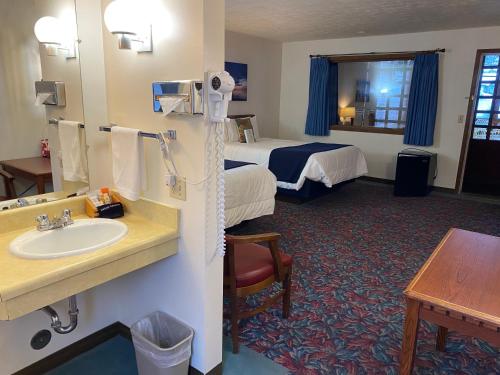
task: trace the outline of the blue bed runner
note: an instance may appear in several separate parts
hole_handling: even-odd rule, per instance
[[[248,165],[254,164],[255,163],[244,162],[225,159],[224,162],[224,170],[228,170]]]
[[[312,154],[339,149],[350,145],[327,143],[322,143],[316,142],[297,146],[283,147],[272,150],[270,156],[268,169],[276,176],[278,181],[293,183],[297,182],[309,158]]]

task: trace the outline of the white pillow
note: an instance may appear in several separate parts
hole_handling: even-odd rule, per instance
[[[259,139],[260,137],[257,120],[257,118],[258,117],[254,116],[250,118],[250,119],[252,126],[255,139]]]
[[[234,119],[230,119],[230,121],[224,123],[224,141],[227,142],[239,142],[239,134],[238,127],[235,120]]]

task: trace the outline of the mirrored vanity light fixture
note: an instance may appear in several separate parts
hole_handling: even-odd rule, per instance
[[[151,23],[148,19],[147,11],[139,0],[113,0],[106,8],[104,14],[104,20],[107,30],[118,37],[118,49],[132,49],[138,52],[152,52],[152,28]]]
[[[67,58],[76,58],[76,51],[75,44],[76,40],[69,41],[63,36],[68,33],[64,28],[62,23],[58,18],[50,16],[45,16],[38,19],[34,26],[34,33],[40,44],[45,45],[48,55],[51,56],[63,55]]]

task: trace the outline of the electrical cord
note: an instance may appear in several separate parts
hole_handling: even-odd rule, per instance
[[[22,197],[29,191],[34,187],[36,186],[36,183],[35,183],[31,185],[22,192],[23,193],[18,194],[18,197]]]
[[[177,177],[178,173],[174,162],[170,154],[170,149],[169,151],[168,143],[171,141],[168,139],[166,139],[163,133],[159,133],[158,140],[160,144],[160,148],[163,155],[163,161],[166,168],[169,174],[174,176]],[[169,161],[173,169],[173,173],[168,163]]]
[[[224,122],[218,122],[216,123],[210,123],[205,142],[206,161],[207,165],[206,169],[208,172],[206,177],[199,181],[195,182],[189,182],[186,178],[186,183],[192,185],[198,185],[206,182],[206,197],[207,207],[210,207],[211,189],[211,183],[214,171],[216,175],[216,179],[215,183],[216,187],[215,197],[216,217],[216,247],[214,252],[208,262],[212,262],[215,257],[219,256],[223,257],[225,254],[225,195],[224,162]],[[158,137],[165,167],[169,174],[178,177],[178,172],[171,156],[168,145],[169,141],[161,132]],[[209,230],[205,231],[205,243],[209,244]],[[210,210],[206,208],[206,223],[210,222],[209,214]],[[215,138],[212,134],[215,126]],[[215,168],[213,168],[214,158],[215,155]]]
[[[207,156],[207,160],[209,159],[211,160],[213,150],[214,146],[213,144],[212,129],[214,126],[214,124],[210,122],[209,126],[209,130],[206,137],[205,142],[205,148]],[[213,169],[211,164],[208,164],[208,172],[206,177],[201,180],[195,182],[191,182],[186,179],[186,183],[194,186],[202,184],[208,181],[213,175],[213,174],[216,170],[214,167]],[[216,123],[215,126],[217,126]]]
[[[216,174],[217,178],[216,183],[216,206],[217,228],[216,255],[223,257],[225,254],[225,187],[224,164],[224,144],[223,137],[224,127],[223,123],[217,123],[216,128],[216,135],[215,139],[216,145]]]
[[[215,167],[216,179],[215,184],[216,188],[215,195],[216,221],[216,242],[215,250],[207,261],[210,263],[218,256],[223,257],[225,253],[225,190],[224,167],[224,147],[223,136],[224,128],[223,123],[218,122],[208,125],[215,127],[215,148],[212,141],[207,143],[207,168],[212,169],[213,163],[215,163]],[[211,173],[208,178],[209,182],[206,189],[206,198],[207,206],[210,207],[212,193],[211,182],[213,174]],[[206,223],[210,222],[210,210],[206,209]],[[208,229],[205,234],[206,245],[210,241]],[[212,152],[214,147],[215,153]],[[215,161],[213,160],[215,155]]]

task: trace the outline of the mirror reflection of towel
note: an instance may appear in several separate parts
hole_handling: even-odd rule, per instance
[[[88,172],[85,137],[83,135],[84,130],[79,128],[79,122],[73,121],[60,120],[58,123],[58,131],[63,169],[63,179],[67,181],[79,181],[88,183]]]
[[[139,134],[139,130],[135,129],[113,126],[111,130],[112,162],[113,164],[113,179],[116,190],[125,198],[134,201],[139,199],[142,190],[146,188],[143,139]]]

